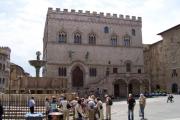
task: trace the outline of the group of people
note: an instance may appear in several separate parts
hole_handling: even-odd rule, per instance
[[[50,102],[47,98],[45,103],[46,109],[46,113],[53,112],[61,111],[63,114],[63,116],[64,120],[69,120],[69,114],[71,110],[73,112],[73,116],[75,120],[86,120],[88,117],[88,120],[102,120],[106,119],[107,120],[111,120],[111,112],[112,98],[107,95],[105,95],[105,108],[103,108],[103,104],[102,100],[98,97],[96,97],[93,95],[92,95],[87,98],[81,98],[77,97],[73,100],[72,101],[68,101],[65,96],[61,97],[58,101],[54,96],[51,101]],[[129,96],[127,100],[128,106],[128,120],[134,120],[134,108],[136,104],[136,100],[134,99],[132,94],[129,94]],[[142,117],[142,120],[144,119],[144,111],[146,104],[146,97],[142,94],[140,94],[139,101],[139,105],[140,109],[139,112],[139,116]],[[105,119],[103,114],[105,109]],[[59,109],[58,107],[59,105]]]
[[[88,117],[88,120],[104,120],[104,116],[103,111],[104,111],[103,104],[102,100],[98,97],[96,97],[93,95],[90,96],[86,98],[81,98],[77,97],[73,100],[72,101],[68,101],[65,96],[61,96],[58,100],[54,95],[50,101],[48,98],[46,98],[45,103],[46,112],[47,116],[52,112],[62,112],[63,114],[63,119],[65,120],[69,120],[69,116],[70,110],[73,114],[73,116],[75,120],[86,120]],[[112,102],[111,97],[110,97],[107,95],[105,95],[106,111],[106,119],[109,120],[111,119],[111,108]]]
[[[81,98],[77,97],[71,101],[68,101],[65,96],[62,96],[58,99],[54,96],[53,95],[51,99],[47,98],[45,100],[45,106],[47,119],[51,119],[49,115],[49,113],[56,112],[62,112],[63,114],[63,119],[65,120],[69,120],[69,113],[72,112],[75,120],[105,120],[111,120],[111,105],[113,104],[112,101],[111,97],[107,95],[105,95],[105,106],[103,106],[103,102],[102,101],[99,97],[95,97],[95,95],[92,95],[86,98]],[[132,94],[129,94],[127,101],[128,107],[128,120],[134,120],[134,108],[136,104],[136,100],[134,99]],[[140,108],[139,112],[139,116],[143,118],[141,119],[144,119],[144,111],[146,103],[146,97],[142,94],[140,94],[139,101],[139,108]],[[34,113],[34,108],[35,104],[34,97],[32,97],[29,101],[30,112],[33,113]],[[105,113],[105,119],[104,116],[104,110],[106,110]]]
[[[86,98],[81,98],[77,97],[71,101],[68,101],[65,96],[61,96],[58,100],[55,96],[52,96],[52,99],[46,98],[45,101],[46,116],[48,116],[52,112],[62,112],[63,114],[63,119],[65,120],[69,120],[69,113],[72,112],[75,120],[87,120],[88,117],[88,120],[111,120],[111,106],[113,103],[111,97],[107,95],[105,95],[105,106],[103,106],[103,102],[102,101],[99,97],[95,97],[95,95],[92,95]],[[127,101],[128,107],[128,120],[134,120],[134,108],[136,104],[136,101],[132,94],[129,94]],[[142,94],[140,94],[139,101],[139,116],[142,117],[142,120],[144,119],[144,111],[146,104],[146,97]],[[30,113],[33,114],[34,114],[35,101],[33,96],[28,102],[28,104],[30,109]],[[173,98],[174,98],[172,94],[169,94],[167,100],[167,102],[174,102]],[[2,119],[3,111],[3,107],[0,103],[0,120]],[[105,119],[104,116],[104,110],[106,110],[105,113]]]
[[[134,108],[136,104],[136,100],[133,98],[132,94],[129,94],[128,101],[127,99],[128,107],[128,120],[134,120]],[[140,107],[139,112],[139,116],[143,118],[141,119],[144,120],[144,111],[146,104],[146,97],[142,94],[140,94],[139,101],[139,109]]]

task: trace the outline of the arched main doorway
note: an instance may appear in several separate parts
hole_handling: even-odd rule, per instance
[[[172,87],[171,90],[172,88],[172,93],[178,93],[178,86],[175,82],[173,85],[172,83]]]
[[[127,95],[127,85],[125,81],[121,79],[119,79],[115,81],[114,86],[114,96],[117,97],[126,97]]]
[[[75,66],[75,68],[72,72],[72,86],[75,87],[83,87],[83,72],[78,65],[76,68]]]
[[[136,79],[132,79],[129,84],[128,86],[129,90],[128,88],[129,93],[132,93],[134,95],[139,95],[140,91],[140,82]]]

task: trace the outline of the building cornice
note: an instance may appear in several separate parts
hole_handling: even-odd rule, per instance
[[[77,46],[85,46],[98,47],[96,46],[101,47],[106,47],[119,48],[129,48],[127,49],[132,48],[136,48],[141,49],[144,47],[142,46],[127,46],[119,45],[115,46],[109,45],[98,44],[92,45],[83,43],[79,44],[67,43],[59,43],[56,41],[49,41],[46,43],[51,44],[60,45],[64,45]]]
[[[121,65],[111,64],[112,65],[106,64],[100,64],[88,63],[84,61],[82,63],[87,66],[95,66],[100,67],[98,66],[109,67],[124,67],[127,65],[123,64]],[[67,60],[65,64],[64,62],[62,63],[58,62],[60,63],[54,62],[47,62],[46,65],[50,65],[61,66],[71,66],[73,62],[74,63],[76,62],[70,61],[67,62]],[[144,65],[133,65],[133,67],[144,67]]]

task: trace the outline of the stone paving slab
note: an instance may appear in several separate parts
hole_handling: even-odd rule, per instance
[[[147,98],[147,102],[145,110],[145,116],[146,120],[180,120],[180,95],[174,95],[174,98],[175,102],[173,103],[166,103],[167,97],[161,97],[151,98]],[[112,120],[128,120],[127,116],[128,114],[128,109],[127,102],[125,101],[122,101],[118,102],[114,102],[112,108]],[[135,116],[134,120],[140,120],[141,118],[139,116],[139,107],[138,100],[136,100],[136,104],[134,113],[135,115]]]

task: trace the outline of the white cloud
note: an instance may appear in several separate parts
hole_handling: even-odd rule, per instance
[[[25,2],[24,6],[19,7],[13,18],[13,20],[11,16],[10,18],[6,17],[4,11],[2,14],[0,11],[0,16],[2,16],[5,18],[0,20],[0,25],[3,26],[3,30],[1,26],[0,33],[1,39],[0,44],[4,46],[9,46],[11,49],[11,61],[25,68],[25,71],[30,72],[34,71],[34,69],[28,64],[28,60],[31,59],[35,59],[35,51],[39,50],[42,51],[42,41],[44,26],[47,9],[50,4],[51,6],[51,4],[42,0],[39,0],[35,2],[33,1],[23,1]],[[7,3],[8,5],[14,3]],[[6,10],[8,13],[8,8]]]

